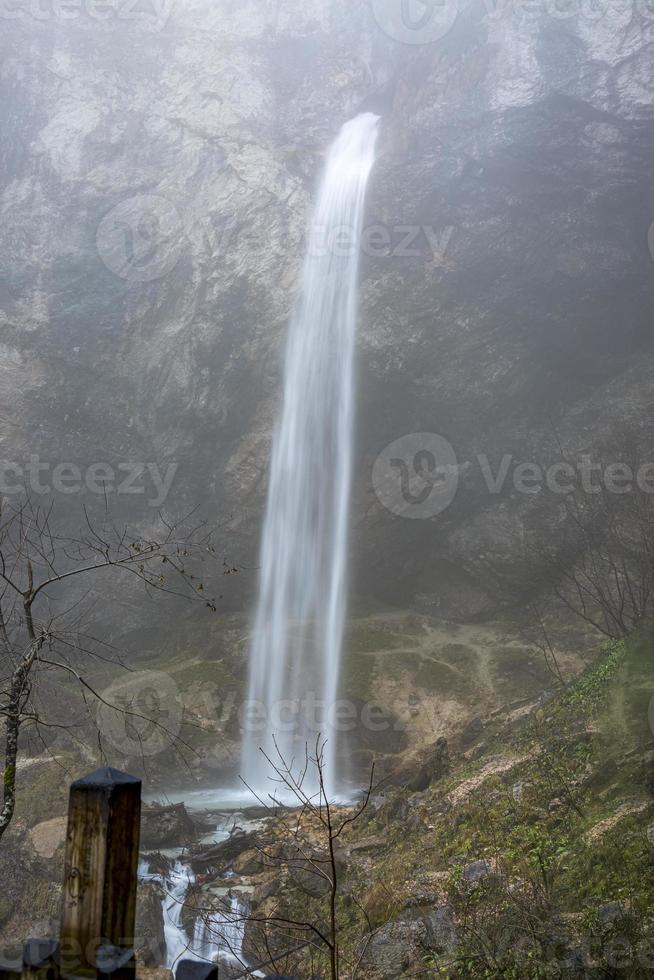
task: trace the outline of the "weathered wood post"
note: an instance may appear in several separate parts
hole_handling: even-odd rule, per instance
[[[117,976],[121,978],[134,974],[134,957],[120,955],[131,950],[134,942],[141,796],[141,780],[110,768],[103,768],[73,783],[70,792],[65,864],[60,952],[60,970],[63,977]]]

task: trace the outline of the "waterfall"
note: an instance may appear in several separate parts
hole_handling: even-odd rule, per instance
[[[378,117],[366,112],[345,124],[330,150],[309,233],[299,301],[290,326],[286,356],[281,417],[274,438],[268,495],[261,546],[259,594],[250,653],[249,705],[244,730],[242,776],[259,793],[269,793],[271,771],[259,748],[274,756],[273,735],[286,762],[302,765],[306,743],[313,744],[318,731],[327,739],[324,756],[326,788],[330,797],[337,791],[336,732],[330,718],[337,695],[345,613],[348,524],[353,445],[353,362],[357,307],[358,265],[366,186],[374,161]]]
[[[192,944],[193,952],[202,960],[223,962],[236,966],[244,965],[243,948],[245,937],[245,924],[248,908],[243,901],[233,894],[230,899],[230,912],[218,910],[205,918],[200,917],[196,919]]]
[[[182,922],[182,913],[188,889],[194,882],[194,876],[190,867],[180,861],[176,861],[170,870],[165,885],[167,894],[163,901],[164,931],[166,947],[166,967],[172,970],[176,965],[177,961],[182,958],[197,958],[192,950]]]

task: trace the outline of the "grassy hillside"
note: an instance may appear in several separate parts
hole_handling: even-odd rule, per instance
[[[562,695],[530,713],[522,722],[489,724],[470,748],[452,759],[450,772],[421,793],[398,788],[381,795],[365,820],[348,839],[339,908],[342,919],[344,959],[361,962],[357,976],[372,980],[397,980],[401,977],[506,978],[517,980],[557,977],[636,978],[650,976],[654,965],[654,748],[650,709],[654,686],[651,637],[629,645],[614,642],[603,649],[596,662]],[[319,920],[325,906],[289,889],[280,901],[296,912],[314,902],[312,912]]]

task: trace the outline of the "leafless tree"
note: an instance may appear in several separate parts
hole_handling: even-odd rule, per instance
[[[636,488],[625,494],[614,494],[601,485],[598,493],[589,494],[578,490],[565,498],[562,528],[562,546],[543,548],[544,560],[556,577],[553,593],[566,608],[608,637],[614,639],[624,638],[638,628],[651,611],[654,594],[654,499]]]
[[[43,509],[28,494],[12,503],[0,502],[0,715],[4,720],[4,756],[0,840],[12,821],[16,802],[16,780],[20,732],[30,724],[41,730],[53,724],[38,703],[39,682],[45,673],[55,672],[73,679],[86,699],[102,700],[102,694],[94,688],[87,671],[90,658],[120,660],[118,653],[100,637],[92,636],[85,630],[86,600],[93,589],[106,588],[107,576],[133,581],[145,596],[159,593],[200,602],[210,611],[216,611],[215,600],[207,595],[203,581],[197,576],[198,561],[216,557],[211,534],[205,523],[194,521],[193,515],[174,523],[159,514],[148,534],[133,534],[106,521],[101,525],[92,522],[84,510],[82,529],[73,535],[56,529],[52,506]],[[134,720],[144,717],[136,706],[114,706]]]
[[[310,954],[326,954],[330,979],[337,980],[342,974],[340,938],[341,933],[337,905],[341,885],[342,863],[341,845],[346,831],[358,822],[368,808],[374,786],[374,765],[371,769],[369,783],[358,805],[344,810],[330,801],[325,784],[324,740],[318,737],[312,753],[306,748],[303,764],[296,768],[293,761],[286,760],[275,743],[276,756],[272,758],[261,750],[270,767],[274,790],[266,800],[254,793],[257,799],[271,814],[276,813],[275,847],[262,845],[260,849],[263,867],[280,869],[284,865],[292,882],[304,879],[306,888],[311,878],[317,887],[308,889],[319,896],[324,904],[324,911],[318,921],[291,918],[282,912],[261,917],[251,916],[250,921],[260,925],[267,955],[279,946],[280,936],[301,941]],[[291,811],[279,811],[278,795],[293,802]],[[370,934],[370,922],[364,908],[351,896],[367,925]],[[348,964],[348,974],[355,978],[362,953],[354,964]]]
[[[374,789],[374,770],[358,804],[346,807],[333,803],[327,793],[325,782],[324,740],[319,737],[312,751],[306,748],[305,757],[298,766],[284,758],[275,743],[276,758],[264,754],[271,770],[271,793],[265,798],[247,786],[269,819],[267,828],[255,843],[261,870],[269,870],[305,897],[305,916],[298,916],[289,911],[282,886],[272,908],[265,913],[254,910],[239,916],[226,904],[220,909],[222,923],[247,925],[256,953],[256,965],[243,968],[243,977],[255,976],[257,969],[271,968],[278,972],[296,972],[300,955],[310,962],[310,971],[326,968],[330,980],[338,980],[345,975],[354,980],[374,932],[365,908],[352,893],[348,892],[350,904],[360,916],[366,937],[354,956],[343,957],[341,942],[343,926],[339,916],[339,899],[343,886],[343,840],[347,832],[365,815]],[[194,909],[214,929],[214,941],[229,949],[229,930],[216,923],[215,909]]]

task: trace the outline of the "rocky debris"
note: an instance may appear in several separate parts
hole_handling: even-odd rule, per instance
[[[448,799],[452,806],[456,806],[460,804],[479,788],[490,776],[508,773],[524,762],[534,757],[537,752],[533,751],[525,755],[506,758],[494,758],[484,765],[479,773],[461,783],[448,794]]]
[[[429,909],[413,906],[407,907],[396,917],[377,930],[362,948],[362,959],[361,964],[365,971],[365,976],[381,980],[395,980],[405,972],[416,971],[426,956],[451,949],[456,943],[456,927],[452,911],[447,904]]]
[[[421,942],[426,931],[421,919],[404,914],[387,923],[369,938],[361,959],[361,967],[376,980],[396,980],[405,971],[419,964],[422,954]]]
[[[393,794],[380,800],[375,801],[375,805],[370,808],[367,814],[363,815],[362,822],[370,822],[374,820],[383,826],[389,826],[398,820],[403,821],[409,816],[410,810],[410,805],[404,792],[398,791]]]
[[[450,765],[448,744],[446,738],[440,736],[435,744],[429,751],[429,756],[412,779],[406,785],[408,790],[412,792],[422,792],[449,772]]]
[[[147,848],[160,848],[170,846],[179,846],[188,842],[197,835],[198,829],[183,803],[168,805],[146,805],[142,807],[141,828],[141,846]]]
[[[47,938],[57,934],[61,912],[63,863],[37,856],[32,846],[25,846],[25,842],[19,842],[10,834],[3,839],[3,845],[0,850],[0,945],[17,940],[22,944],[26,936],[37,938]]]

